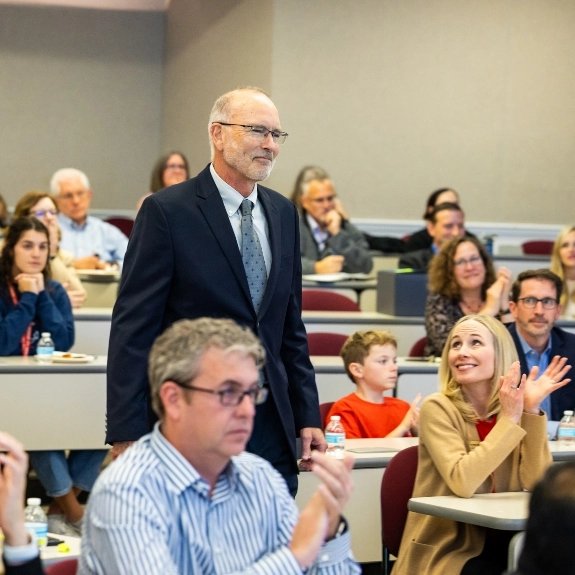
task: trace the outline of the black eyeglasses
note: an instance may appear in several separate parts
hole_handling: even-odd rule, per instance
[[[534,297],[529,296],[529,297],[520,298],[517,300],[523,302],[524,307],[528,309],[534,309],[540,301],[544,309],[551,310],[556,308],[558,302],[557,299],[547,297],[539,299]]]
[[[239,406],[242,402],[244,397],[248,396],[254,405],[260,405],[266,401],[268,394],[268,388],[262,387],[252,388],[246,391],[242,391],[238,388],[227,388],[220,390],[215,390],[193,386],[189,384],[186,384],[170,379],[179,386],[186,389],[208,393],[219,396],[220,403],[225,406]]]
[[[219,124],[225,126],[235,126],[242,127],[248,131],[255,139],[262,141],[266,139],[269,134],[271,134],[274,141],[279,144],[283,144],[288,136],[288,133],[277,130],[268,130],[265,126],[257,125],[246,125],[233,123],[229,123],[216,121],[211,124]]]

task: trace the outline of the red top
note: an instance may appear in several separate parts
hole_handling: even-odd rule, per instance
[[[481,420],[476,424],[477,431],[481,441],[484,441],[487,435],[488,435],[495,425],[497,420],[497,416],[495,414],[489,422]]]
[[[364,400],[355,393],[351,394],[335,402],[331,408],[326,419],[325,426],[329,422],[332,415],[339,415],[345,430],[346,438],[383,438],[393,431],[401,422],[411,407],[408,403],[400,399],[385,396],[383,404],[376,404]]]

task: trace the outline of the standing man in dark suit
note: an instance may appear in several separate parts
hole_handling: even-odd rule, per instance
[[[560,316],[561,312],[560,300],[562,288],[562,280],[548,269],[527,270],[519,274],[513,285],[509,307],[516,323],[507,325],[516,346],[521,366],[521,373],[528,374],[533,367],[537,367],[541,375],[552,360],[557,356],[564,358],[569,366],[575,366],[575,336],[553,325]],[[563,416],[563,411],[575,409],[575,385],[572,381],[547,397],[541,405],[541,409],[547,413],[549,420],[559,421]]]
[[[118,298],[113,312],[108,362],[107,438],[116,456],[134,441],[150,431],[154,418],[151,410],[146,372],[148,355],[154,339],[170,325],[181,318],[226,317],[250,328],[261,340],[266,352],[266,363],[260,382],[270,388],[269,400],[257,408],[254,431],[247,449],[269,460],[285,478],[292,493],[297,490],[296,435],[301,436],[303,460],[309,458],[312,447],[325,451],[314,372],[310,361],[305,330],[301,317],[301,265],[297,211],[292,202],[272,190],[256,184],[268,177],[287,134],[282,131],[277,109],[267,95],[257,88],[241,88],[221,96],[214,104],[208,126],[213,161],[197,177],[158,192],[145,200],[136,220],[126,256]],[[258,273],[245,263],[247,259],[257,260]]]

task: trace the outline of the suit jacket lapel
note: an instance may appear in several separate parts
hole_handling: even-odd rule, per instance
[[[261,202],[267,219],[270,248],[272,256],[272,263],[263,300],[262,301],[258,315],[261,317],[265,314],[273,295],[278,280],[281,263],[281,222],[278,211],[269,194],[264,188],[258,186],[258,198]]]
[[[220,195],[211,175],[208,167],[198,175],[197,195],[199,199],[199,207],[212,231],[215,240],[219,245],[248,300],[251,305],[251,297],[243,264],[237,241],[231,226]],[[200,245],[197,249],[201,249]]]

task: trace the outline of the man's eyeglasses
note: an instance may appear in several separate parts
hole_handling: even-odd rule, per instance
[[[477,264],[482,261],[482,260],[481,256],[473,256],[468,259],[462,258],[454,262],[454,266],[457,267],[464,267],[469,264],[473,266]]]
[[[40,210],[32,211],[28,214],[31,216],[35,216],[37,218],[41,218],[47,215],[56,216],[58,211],[54,210],[50,209],[51,210]]]
[[[236,126],[244,128],[251,136],[260,141],[264,141],[270,133],[275,143],[283,144],[288,136],[288,133],[277,130],[268,130],[265,126],[257,125],[247,125],[232,123],[221,122],[217,121],[212,124],[219,124],[225,126]]]
[[[268,394],[268,388],[260,387],[252,388],[246,391],[242,391],[238,388],[227,388],[220,390],[215,390],[193,386],[189,384],[185,384],[174,380],[169,381],[173,381],[179,386],[186,389],[208,393],[219,396],[219,400],[222,405],[232,407],[239,406],[242,402],[245,396],[249,397],[254,405],[260,405],[266,401]]]
[[[59,197],[60,199],[68,201],[72,200],[75,198],[81,199],[85,197],[87,195],[87,191],[85,190],[80,190],[80,191],[63,194],[60,194]]]
[[[165,166],[166,171],[167,170],[186,170],[186,166],[183,164],[169,164]]]
[[[335,195],[331,195],[326,197],[320,198],[311,199],[311,201],[317,204],[330,203],[334,201],[337,196]]]
[[[558,303],[558,300],[553,298],[547,297],[539,299],[534,297],[526,297],[522,298],[519,298],[518,301],[522,302],[525,308],[532,309],[536,307],[539,302],[541,303],[543,308],[549,310],[555,309]]]

